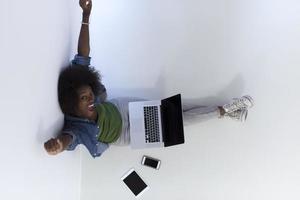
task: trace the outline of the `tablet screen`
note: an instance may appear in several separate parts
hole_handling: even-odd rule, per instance
[[[136,196],[140,194],[143,190],[147,188],[147,185],[145,183],[137,173],[133,170],[124,178],[123,177],[123,181],[134,194]]]

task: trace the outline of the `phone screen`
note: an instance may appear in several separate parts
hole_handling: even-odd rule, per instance
[[[156,168],[157,168],[158,162],[157,160],[153,160],[153,159],[146,158],[144,164],[151,167]]]

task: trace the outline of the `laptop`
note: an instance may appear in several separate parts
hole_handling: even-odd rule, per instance
[[[183,118],[182,113],[181,94],[176,95],[162,100],[152,101],[147,101],[129,102],[129,110],[130,132],[130,144],[133,149],[145,148],[162,147],[167,147],[184,143],[184,137]]]

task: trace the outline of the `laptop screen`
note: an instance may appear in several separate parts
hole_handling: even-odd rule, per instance
[[[183,121],[182,112],[181,95],[179,94],[162,100],[161,107],[162,126],[163,138],[165,147],[184,143],[184,134]]]

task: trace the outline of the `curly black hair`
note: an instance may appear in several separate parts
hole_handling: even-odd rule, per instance
[[[101,89],[103,85],[101,83],[101,77],[98,71],[93,67],[89,66],[75,65],[71,65],[63,70],[60,74],[58,82],[58,98],[61,109],[64,114],[76,116],[76,110],[79,104],[78,89],[84,86],[90,86],[95,96],[98,96]]]

